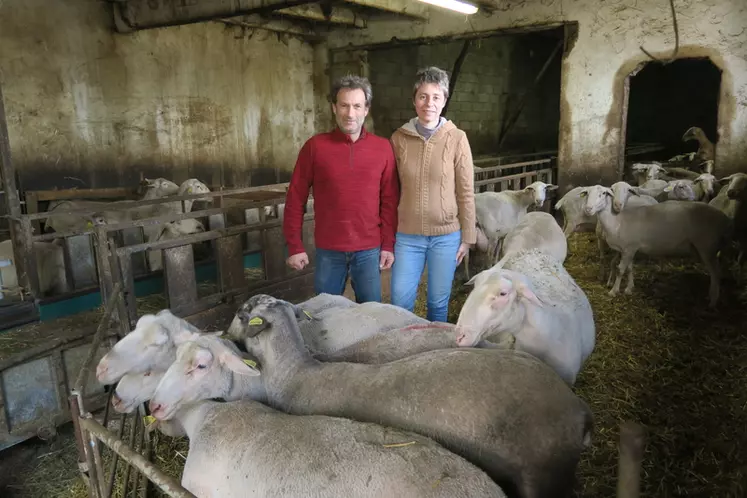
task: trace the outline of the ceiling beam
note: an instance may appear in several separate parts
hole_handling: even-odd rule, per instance
[[[362,17],[355,14],[351,9],[335,6],[323,7],[319,4],[308,4],[295,7],[280,9],[273,12],[273,14],[303,19],[313,21],[352,26],[359,28],[366,28],[366,20]]]
[[[357,5],[389,12],[421,20],[428,20],[430,11],[428,5],[416,0],[344,0],[344,2]]]
[[[291,35],[311,41],[322,41],[323,37],[311,29],[300,26],[290,21],[279,19],[268,19],[256,14],[216,20],[216,22],[220,22],[228,25],[232,25],[248,29],[256,29]]]
[[[113,3],[114,9],[115,27],[120,32],[130,32],[144,29],[186,24],[229,17],[251,14],[266,14],[274,10],[297,6],[312,3],[314,0],[124,0]]]

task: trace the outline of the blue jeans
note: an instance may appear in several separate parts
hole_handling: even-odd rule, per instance
[[[461,230],[449,234],[434,236],[428,236],[397,233],[395,245],[395,261],[392,269],[391,286],[392,304],[413,312],[419,283],[426,263],[428,270],[427,295],[427,320],[446,322],[448,317],[448,307],[456,265],[456,257],[461,241]]]
[[[337,295],[343,295],[347,280],[349,273],[356,298],[356,302],[360,303],[372,301],[381,302],[380,248],[350,252],[328,250],[316,248],[314,283],[316,294],[325,293]]]

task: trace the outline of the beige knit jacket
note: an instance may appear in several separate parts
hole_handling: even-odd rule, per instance
[[[391,139],[397,162],[401,193],[398,211],[398,232],[428,236],[448,234],[461,229],[461,239],[463,243],[472,244],[476,243],[476,221],[474,197],[474,176],[471,150],[466,134],[451,121],[447,121],[426,141],[415,129],[415,117],[394,132]]]

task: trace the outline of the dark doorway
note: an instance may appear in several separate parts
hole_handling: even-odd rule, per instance
[[[636,161],[647,160],[665,161],[673,156],[696,151],[700,145],[695,141],[683,142],[683,134],[691,127],[701,128],[712,143],[718,143],[717,133],[718,111],[721,80],[721,70],[707,58],[689,58],[677,60],[667,65],[654,62],[649,63],[630,79],[629,100],[626,131],[626,164]],[[640,146],[650,151],[630,156],[630,150]]]

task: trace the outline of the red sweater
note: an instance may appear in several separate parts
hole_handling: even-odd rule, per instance
[[[389,140],[367,132],[363,129],[357,142],[352,142],[349,136],[336,129],[331,132],[318,134],[307,141],[300,151],[290,182],[286,198],[283,228],[289,256],[305,252],[302,240],[303,211],[309,195],[309,190],[313,186],[315,221],[315,243],[318,248],[348,252],[371,249],[379,247],[383,250],[393,252],[397,222],[397,210],[399,199],[399,182],[394,154]]]

